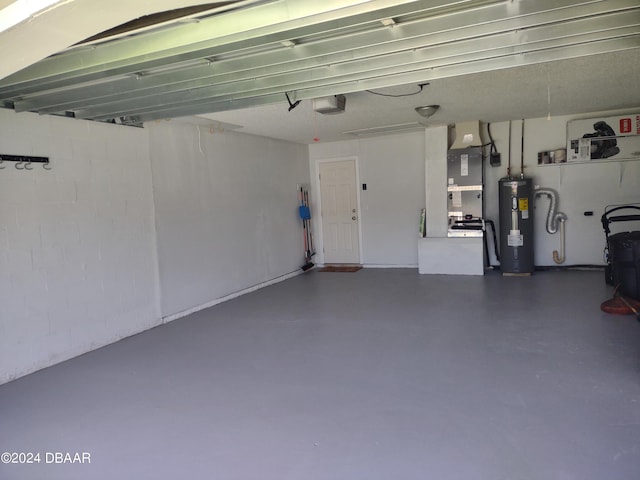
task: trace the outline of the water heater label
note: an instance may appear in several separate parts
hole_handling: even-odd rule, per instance
[[[524,243],[523,240],[523,235],[521,234],[509,234],[508,237],[507,242],[509,247],[522,247]]]
[[[529,198],[519,198],[519,210],[522,211],[527,211],[529,210],[528,199]]]

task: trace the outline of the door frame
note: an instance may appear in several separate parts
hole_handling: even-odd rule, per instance
[[[362,264],[363,253],[362,230],[362,214],[360,192],[360,177],[359,160],[357,156],[345,156],[347,157],[324,158],[314,159],[312,163],[311,181],[312,193],[312,197],[317,208],[317,215],[312,219],[313,229],[318,234],[314,235],[314,240],[316,247],[317,262],[320,266],[325,264],[324,251],[324,242],[322,220],[322,210],[320,188],[320,180],[319,176],[321,163],[333,163],[347,161],[354,161],[355,165],[355,184],[358,220],[358,263]]]

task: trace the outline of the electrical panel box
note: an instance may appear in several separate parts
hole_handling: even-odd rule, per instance
[[[484,214],[483,193],[483,155],[481,147],[469,147],[469,148],[449,150],[447,157],[447,174],[448,182],[447,189],[448,233],[448,237],[483,237],[483,218]]]

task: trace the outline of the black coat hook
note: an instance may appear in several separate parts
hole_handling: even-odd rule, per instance
[[[33,163],[41,163],[45,169],[50,170],[52,169],[45,166],[49,164],[49,157],[33,156],[16,155],[6,154],[0,154],[0,170],[5,168],[4,162],[16,162],[14,166],[19,170],[33,170]]]

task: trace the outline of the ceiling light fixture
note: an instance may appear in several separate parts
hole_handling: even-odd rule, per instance
[[[435,114],[439,108],[439,105],[427,105],[429,106],[424,106],[416,107],[415,110],[419,115],[425,118],[429,118]]]

